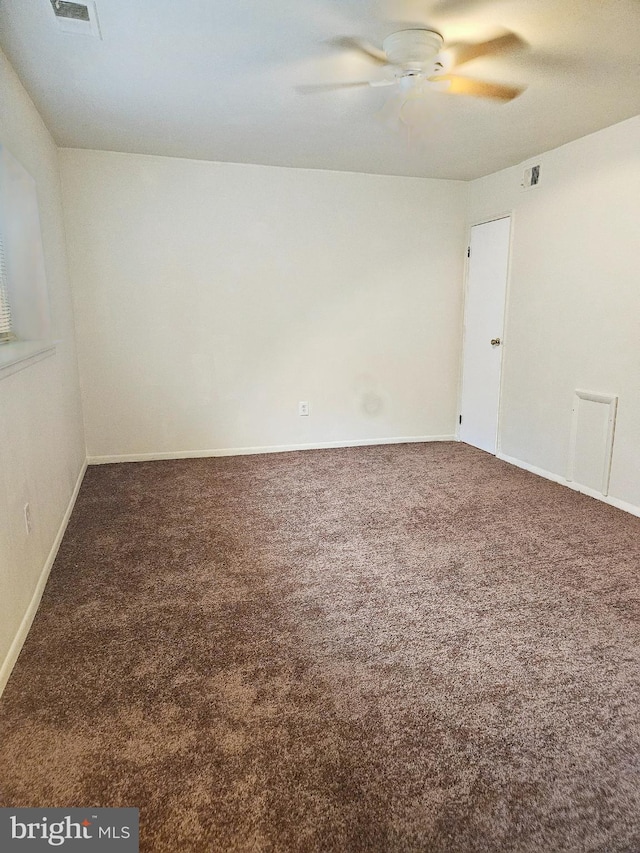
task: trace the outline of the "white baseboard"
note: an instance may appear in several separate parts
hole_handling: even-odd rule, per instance
[[[497,458],[544,478],[568,487],[573,490],[581,493],[605,503],[635,516],[640,517],[640,507],[630,503],[621,500],[610,495],[605,495],[595,490],[568,480],[566,478],[502,453],[498,453]]]
[[[32,624],[38,608],[50,573],[76,501],[87,467],[87,461],[85,460],[79,474],[68,505],[45,563],[42,570],[32,597],[15,636],[6,656],[0,667],[0,696],[1,696],[13,669]]]
[[[219,449],[127,454],[103,456],[88,456],[88,465],[128,462],[134,462],[192,458],[223,457],[228,456],[287,452],[294,451],[394,444],[457,441],[455,435],[401,437],[349,440],[303,444],[279,445],[255,447],[223,448]]]

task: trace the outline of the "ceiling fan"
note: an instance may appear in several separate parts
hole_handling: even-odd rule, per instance
[[[380,49],[358,38],[342,37],[332,41],[332,45],[355,51],[377,66],[381,73],[375,74],[369,79],[350,82],[320,84],[298,87],[299,91],[306,93],[367,86],[375,87],[394,86],[397,91],[383,109],[384,118],[398,120],[411,124],[406,108],[409,103],[423,97],[430,89],[454,95],[466,95],[506,102],[511,101],[524,91],[524,87],[512,86],[479,80],[454,73],[463,65],[477,58],[497,56],[526,46],[526,42],[514,33],[507,32],[487,41],[476,43],[460,42],[446,45],[440,32],[427,28],[410,28],[391,33],[384,40]]]

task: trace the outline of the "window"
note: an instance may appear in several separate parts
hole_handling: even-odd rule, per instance
[[[54,353],[55,345],[51,340],[50,317],[36,183],[22,165],[4,146],[0,145],[0,380]]]
[[[6,267],[6,263],[3,238],[0,231],[0,343],[4,343],[13,339],[11,313],[8,295]]]

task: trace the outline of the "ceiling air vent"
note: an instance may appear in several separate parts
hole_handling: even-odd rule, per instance
[[[91,0],[85,0],[85,2],[70,2],[66,0],[50,0],[58,28],[64,32],[78,34],[90,35],[101,38],[95,3]]]
[[[539,185],[540,181],[540,164],[536,164],[528,166],[524,169],[521,183],[521,187],[524,191],[530,189]]]

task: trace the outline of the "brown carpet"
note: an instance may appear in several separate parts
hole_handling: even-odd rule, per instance
[[[0,704],[0,803],[13,806],[138,806],[141,811],[142,851],[388,851],[572,853],[640,851],[640,520],[459,444],[435,444],[359,448],[259,456],[102,466],[89,469],[31,633]]]

